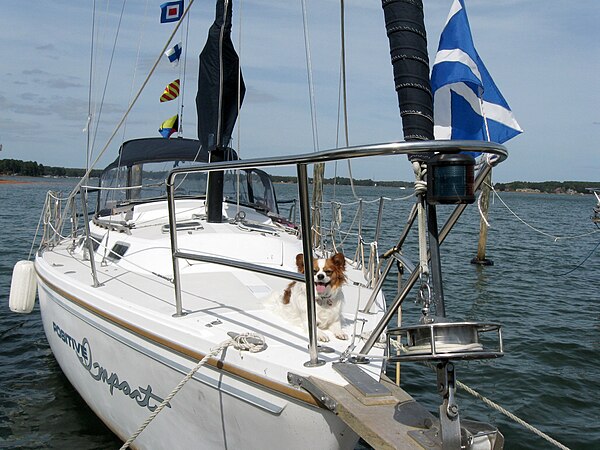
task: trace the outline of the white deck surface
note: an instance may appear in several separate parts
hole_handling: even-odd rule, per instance
[[[253,332],[266,337],[267,350],[254,354],[230,352],[225,356],[227,362],[241,366],[246,370],[286,383],[288,372],[318,376],[337,383],[344,383],[329,365],[307,369],[303,364],[309,360],[308,339],[302,328],[290,324],[264,304],[272,293],[284,290],[288,280],[212,264],[181,261],[182,306],[186,316],[175,318],[175,295],[173,285],[169,280],[172,276],[169,235],[160,231],[165,219],[139,225],[141,218],[137,215],[138,221],[129,234],[106,230],[94,227],[91,233],[105,237],[95,256],[100,287],[93,287],[89,261],[83,259],[84,251],[80,248],[70,252],[66,245],[45,250],[38,264],[38,273],[54,286],[97,310],[147,331],[152,335],[202,353],[229,338],[228,332],[242,333]],[[179,246],[183,251],[200,252],[213,255],[220,249],[220,256],[227,256],[294,272],[294,260],[301,246],[297,237],[281,232],[278,236],[241,230],[234,224],[205,224],[202,230],[178,232]],[[372,307],[377,314],[356,313],[368,300],[372,290],[357,284],[363,275],[348,265],[348,282],[343,289],[345,298],[344,328],[350,337],[353,333],[355,315],[367,322],[358,321],[357,332],[372,331],[383,310]],[[335,353],[320,353],[320,359],[335,362],[352,341],[339,340],[329,333],[331,340],[323,345],[334,349]],[[105,247],[111,248],[117,241],[131,246],[119,262],[103,258]],[[369,370],[376,376],[379,368],[375,363]],[[360,350],[364,341],[356,340],[356,351]]]

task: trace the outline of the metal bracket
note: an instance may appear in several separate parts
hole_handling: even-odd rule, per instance
[[[307,378],[290,372],[288,372],[288,380],[292,385],[300,387],[307,391],[328,409],[333,412],[337,414],[337,402],[327,395],[326,393]]]
[[[437,370],[438,390],[443,399],[443,401],[439,408],[440,423],[442,443],[442,450],[460,449],[461,441],[461,431],[458,404],[456,404],[454,395],[456,388],[454,367],[452,363],[445,361],[437,365]]]

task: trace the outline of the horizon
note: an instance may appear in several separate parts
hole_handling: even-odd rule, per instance
[[[513,180],[511,181],[494,181],[493,184],[502,184],[525,183],[532,184],[555,183],[579,183],[598,184],[600,187],[600,181],[584,180],[544,180],[540,181],[518,180]],[[415,180],[408,180],[392,179],[388,180],[382,179],[364,178],[360,178],[353,176],[352,181],[371,181],[375,183],[390,183],[394,182],[412,184]],[[85,171],[85,168],[78,167],[56,166],[41,164],[45,167],[72,170]],[[284,175],[272,174],[267,171],[271,177],[297,178],[295,175]],[[0,171],[0,176],[6,176],[17,177],[21,176],[26,177],[31,177],[26,175],[16,175],[2,174]],[[31,161],[17,160],[25,163],[32,162],[41,165],[36,161]],[[337,177],[325,177],[325,180],[332,180]],[[336,178],[349,179],[347,176],[339,176]],[[95,171],[102,171],[103,167],[96,169],[92,169]],[[78,178],[80,177],[66,176],[63,178]],[[0,158],[0,161],[4,160],[12,158]],[[309,180],[313,180],[313,177],[309,175]],[[89,175],[92,179],[97,177]]]

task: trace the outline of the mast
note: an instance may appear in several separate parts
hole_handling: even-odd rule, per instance
[[[433,128],[433,99],[430,82],[426,32],[424,22],[423,5],[422,0],[401,1],[393,0],[382,0],[386,29],[390,46],[391,61],[393,66],[395,88],[397,92],[403,127],[404,137],[406,141],[434,139]]]
[[[393,66],[394,80],[397,93],[405,141],[434,140],[433,99],[431,87],[427,41],[422,0],[399,1],[395,0],[382,0],[386,29],[390,46],[391,61]],[[436,306],[436,316],[445,317],[441,264],[439,256],[439,242],[436,206],[426,201],[426,193],[420,189],[417,194],[417,202],[419,221],[419,232],[423,239],[421,245],[421,273],[423,286],[427,284],[430,274],[433,286],[433,296]],[[418,183],[425,181],[425,172],[422,167],[431,155],[407,155],[413,164]],[[426,230],[431,258],[430,268],[428,268],[425,245],[425,232]]]
[[[206,44],[199,57],[199,74],[196,104],[198,119],[198,137],[203,148],[210,152],[210,161],[223,161],[228,154],[227,149],[245,93],[245,86],[239,64],[239,58],[236,52],[231,39],[232,17],[232,0],[217,0],[216,5],[215,21],[210,27]],[[209,172],[207,195],[207,222],[222,222],[223,182],[223,171]]]

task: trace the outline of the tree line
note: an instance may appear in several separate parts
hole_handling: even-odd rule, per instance
[[[562,181],[527,182],[523,180],[506,183],[495,183],[494,188],[499,191],[513,191],[522,190],[546,193],[591,193],[587,188],[600,188],[600,182]],[[43,176],[72,177],[82,177],[85,173],[85,169],[45,166],[33,161],[25,161],[10,159],[1,159],[0,164],[0,175],[14,175],[38,177]],[[352,179],[354,186],[412,187],[414,183],[406,181],[377,181],[369,179]],[[323,184],[351,185],[351,178],[343,177],[326,178]],[[272,176],[273,182],[288,183],[296,183],[297,178],[293,176]],[[91,177],[99,177],[101,170],[95,168],[91,173]]]
[[[569,181],[560,182],[556,181],[535,182],[515,181],[507,183],[494,183],[494,188],[498,191],[516,191],[520,190],[533,192],[550,193],[563,193],[572,194],[579,193],[590,194],[589,188],[596,188],[600,189],[600,182],[591,182]],[[353,185],[358,186],[400,187],[409,188],[414,187],[414,182],[400,181],[377,181],[369,179],[353,179]],[[346,177],[325,178],[323,184],[350,185],[350,179]],[[288,183],[296,183],[297,178],[293,176],[271,176],[273,182]],[[309,182],[312,183],[312,178],[309,178]]]
[[[45,166],[33,161],[25,161],[10,159],[2,159],[0,162],[0,174],[5,175],[11,175],[39,177],[43,176],[70,177],[80,177],[84,175],[86,171],[85,169]],[[91,171],[91,177],[98,177],[102,171],[96,169]]]
[[[535,182],[516,181],[508,183],[495,183],[494,188],[499,191],[520,191],[518,190],[548,193],[560,193],[573,194],[577,193],[584,194],[590,194],[589,188],[593,188],[600,189],[600,182],[562,181],[564,182],[554,181]]]
[[[396,187],[410,187],[414,186],[414,182],[398,181],[378,181],[370,179],[352,179],[352,183],[356,186],[373,186]],[[326,178],[323,180],[323,184],[328,185],[351,185],[351,180],[347,177],[338,177],[334,178]],[[298,179],[294,176],[280,176],[272,175],[271,178],[274,183],[296,183]],[[309,183],[313,183],[313,179],[309,177]]]

